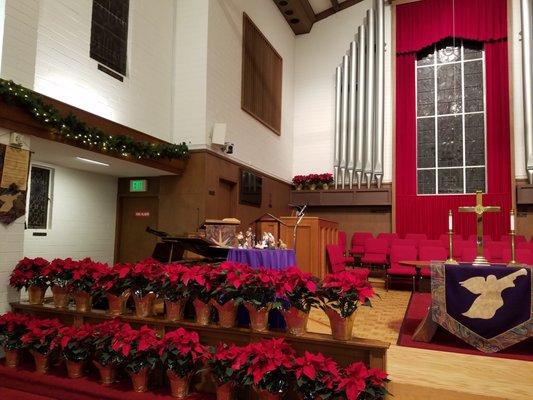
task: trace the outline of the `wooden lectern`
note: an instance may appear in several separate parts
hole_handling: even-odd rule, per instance
[[[326,245],[331,244],[337,244],[338,240],[338,223],[317,217],[304,217],[297,228],[296,255],[297,264],[302,271],[308,272],[322,278],[329,272],[327,262]],[[294,242],[293,238],[294,228],[298,217],[280,217],[281,221],[286,225],[280,225],[280,238],[287,244],[288,248],[294,248]]]

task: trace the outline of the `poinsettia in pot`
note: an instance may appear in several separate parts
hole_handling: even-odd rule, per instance
[[[311,308],[319,305],[318,288],[319,279],[311,274],[302,271],[296,267],[292,267],[280,273],[279,282],[279,294],[288,301],[284,303],[282,313],[285,319],[288,333],[298,336],[304,334],[307,330],[307,322]]]
[[[235,363],[237,359],[243,352],[243,348],[237,346],[232,343],[220,343],[218,346],[209,348],[210,353],[207,364],[211,374],[216,384],[216,388],[217,400],[233,400],[235,387],[243,382],[245,369],[243,364],[240,369],[234,369]]]
[[[210,279],[213,288],[211,304],[217,309],[219,317],[219,326],[226,328],[230,328],[235,325],[237,314],[237,306],[243,302],[240,290],[243,282],[253,272],[248,265],[231,262],[224,262],[211,270]]]
[[[341,370],[340,377],[335,395],[341,400],[377,400],[384,399],[388,392],[385,386],[389,380],[386,373],[378,369],[367,369],[365,365],[361,362],[356,362],[349,365],[345,368]]]
[[[27,332],[28,328],[27,327],[30,319],[27,315],[9,312],[0,316],[0,346],[4,349],[6,361],[6,367],[15,368],[19,366],[20,362],[21,351],[25,347],[22,341],[22,336]]]
[[[154,314],[154,302],[156,295],[157,282],[161,273],[161,265],[157,260],[151,259],[147,259],[134,265],[129,273],[135,306],[135,313],[137,317],[147,317]]]
[[[296,380],[296,391],[302,400],[319,400],[334,399],[335,388],[338,384],[340,377],[338,366],[334,360],[325,356],[320,353],[315,354],[305,351],[304,355],[295,359],[293,368]]]
[[[47,373],[48,371],[51,359],[54,358],[57,353],[57,342],[55,340],[59,330],[62,326],[60,322],[56,319],[40,319],[36,318],[29,321],[27,327],[27,332],[22,336],[21,340],[24,346],[28,347],[34,358],[37,372],[42,373]]]
[[[317,185],[320,184],[320,179],[318,174],[308,174],[306,177],[306,184],[310,190],[315,190]]]
[[[138,329],[134,329],[126,323],[119,332],[116,332],[112,340],[111,347],[115,352],[120,352],[124,358],[124,366],[131,378],[134,392],[146,392],[148,389],[148,375],[155,367],[159,359],[158,353],[159,347],[159,342],[155,330],[145,325]]]
[[[243,302],[250,315],[250,322],[252,330],[261,332],[268,330],[268,318],[270,309],[281,309],[281,302],[277,300],[277,287],[279,280],[279,272],[264,268],[259,269],[253,269],[251,273],[247,274],[244,278],[241,285],[240,291]]]
[[[50,284],[53,295],[53,300],[55,308],[67,308],[70,300],[69,295],[69,288],[72,283],[73,273],[78,265],[79,264],[70,258],[64,259],[56,258],[43,268],[43,273],[47,278]]]
[[[160,356],[163,363],[167,370],[167,375],[171,384],[172,396],[176,398],[182,399],[187,397],[189,393],[189,386],[192,375],[198,372],[204,365],[207,355],[207,349],[200,343],[198,334],[195,332],[188,331],[183,328],[179,328],[166,334],[161,341],[160,352]]]
[[[211,310],[210,304],[213,293],[210,278],[210,273],[213,266],[206,264],[199,264],[187,269],[182,276],[182,282],[186,287],[191,299],[192,297],[196,316],[196,322],[201,325],[208,325],[210,320]]]
[[[271,339],[249,344],[242,351],[231,368],[238,370],[245,367],[243,382],[246,385],[251,385],[257,393],[260,400],[274,400],[281,399],[283,395],[287,392],[294,379],[293,368],[295,353],[293,349],[282,339]]]
[[[100,375],[100,383],[105,386],[109,386],[115,382],[117,368],[126,360],[121,351],[115,351],[112,346],[114,335],[124,329],[125,329],[127,324],[122,322],[117,319],[113,319],[93,326],[93,339],[92,343],[93,363],[99,371]]]
[[[32,259],[25,257],[16,265],[10,277],[10,286],[20,289],[25,288],[28,292],[28,300],[30,304],[42,304],[46,290],[49,284],[48,278],[43,273],[43,269],[48,265],[48,261],[43,258],[39,257]]]
[[[183,282],[182,278],[184,273],[188,270],[188,267],[177,263],[170,263],[162,266],[160,274],[157,281],[157,291],[160,297],[164,300],[166,319],[172,321],[179,321],[183,319],[183,314],[186,303],[189,297],[189,291],[187,287]]]
[[[91,353],[93,338],[93,325],[85,324],[81,326],[65,326],[59,329],[58,335],[56,338],[61,354],[66,361],[67,371],[69,378],[79,378],[83,376],[83,369]]]
[[[323,190],[328,190],[330,185],[333,183],[333,175],[330,173],[321,173],[323,174],[319,174],[318,178],[322,187]]]
[[[96,262],[88,258],[76,262],[76,265],[73,270],[73,277],[69,287],[70,292],[73,294],[76,310],[80,312],[86,312],[91,311],[94,291],[98,288],[96,284],[97,278],[105,271],[109,268],[106,264]],[[95,295],[99,295],[98,291]]]
[[[95,275],[96,283],[96,287],[103,292],[108,302],[108,314],[115,316],[124,314],[127,301],[131,294],[131,264],[115,264],[113,267],[99,270]]]
[[[342,272],[326,275],[321,286],[320,295],[322,303],[321,307],[329,318],[332,331],[333,338],[339,340],[351,340],[354,321],[355,313],[359,305],[371,306],[370,298],[374,296],[374,291],[370,283],[357,270],[347,270]]]
[[[306,182],[306,176],[302,175],[297,175],[293,177],[292,182],[296,190],[302,190],[302,189]]]

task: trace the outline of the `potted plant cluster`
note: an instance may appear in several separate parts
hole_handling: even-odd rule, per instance
[[[36,371],[42,373],[47,373],[49,368],[51,358],[53,358],[57,353],[57,341],[55,340],[59,330],[62,326],[60,322],[56,319],[31,319],[27,325],[27,331],[21,338],[22,344],[29,349],[33,356],[35,361]]]
[[[339,367],[333,359],[326,357],[320,353],[312,353],[305,351],[303,356],[296,358],[294,362],[294,371],[296,382],[297,390],[300,394],[301,400],[319,400],[334,399],[333,395],[340,378],[340,374]]]
[[[93,325],[85,324],[81,326],[65,326],[59,329],[56,339],[60,350],[63,357],[66,361],[67,371],[69,378],[79,378],[83,376],[83,369],[90,356],[93,342]]]
[[[297,175],[293,177],[292,182],[296,190],[302,190],[304,186],[306,183],[306,176],[304,175]]]
[[[10,277],[10,285],[20,290],[20,289],[25,288],[28,292],[28,300],[30,304],[42,304],[46,290],[49,284],[48,279],[43,270],[48,265],[48,261],[43,258],[39,257],[32,259],[25,257],[15,267]]]
[[[365,365],[361,362],[355,362],[343,369],[338,383],[337,394],[339,399],[344,400],[362,400],[383,399],[388,394],[385,385],[389,380],[386,373],[378,369],[367,369]]]
[[[100,383],[106,387],[114,383],[116,379],[116,372],[118,368],[125,360],[123,353],[116,350],[112,347],[115,334],[123,329],[127,329],[126,324],[116,319],[115,319],[93,326],[93,363],[97,368],[100,374]]]
[[[333,179],[333,175],[330,173],[321,173],[323,174],[319,174],[319,179],[318,177],[319,182],[322,186],[323,191],[324,190],[328,190],[330,186],[334,181]]]
[[[161,264],[155,260],[151,259],[147,259],[132,266],[127,274],[121,273],[119,277],[124,278],[129,277],[135,305],[135,312],[137,317],[145,317],[153,315],[153,309],[155,297],[156,297],[155,290],[157,286],[157,279],[160,275],[161,271]]]
[[[73,270],[73,276],[70,285],[70,292],[73,294],[76,310],[82,312],[87,312],[92,310],[92,304],[93,292],[97,287],[96,282],[99,275],[108,269],[106,264],[95,262],[89,258],[86,258],[77,262],[77,264]]]
[[[189,268],[182,274],[182,281],[186,288],[190,298],[192,299],[196,317],[196,322],[201,325],[208,325],[210,321],[211,310],[210,303],[212,295],[212,286],[209,277],[211,269],[211,266],[206,264],[199,264]]]
[[[241,354],[244,348],[236,346],[232,343],[220,343],[217,347],[211,347],[207,365],[214,380],[216,385],[217,400],[233,400],[234,396],[234,392],[236,385],[244,380],[244,369],[241,365],[239,369],[235,369],[237,359]]]
[[[166,319],[172,321],[182,321],[185,305],[189,298],[189,292],[187,287],[183,282],[182,278],[184,274],[188,269],[186,266],[176,263],[172,263],[162,266],[160,276],[158,277],[157,288],[158,295],[164,300],[166,316]]]
[[[71,287],[73,278],[73,271],[79,264],[71,259],[72,258],[62,259],[56,258],[43,268],[43,273],[46,277],[51,287],[51,290],[53,294],[53,300],[55,308],[67,308],[70,300],[69,293],[69,288]]]
[[[95,278],[97,287],[104,293],[108,303],[108,314],[115,316],[124,314],[127,301],[131,294],[131,276],[130,272],[132,267],[130,264],[115,264],[112,268],[101,269]]]
[[[28,329],[27,327],[30,319],[26,315],[9,312],[0,316],[0,345],[4,350],[6,361],[6,366],[12,368],[18,367],[20,363],[21,350],[25,347],[21,339]]]
[[[333,175],[330,173],[322,173],[318,174],[314,173],[313,174],[303,175],[297,175],[293,177],[292,182],[296,190],[302,190],[304,187],[310,190],[316,190],[317,188],[325,190],[328,190],[330,186],[333,182]]]

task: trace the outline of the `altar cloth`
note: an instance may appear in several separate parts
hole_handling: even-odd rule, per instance
[[[290,249],[283,250],[281,249],[229,249],[227,260],[249,265],[250,267],[255,268],[263,267],[276,270],[283,270],[296,265],[296,258],[294,250]]]

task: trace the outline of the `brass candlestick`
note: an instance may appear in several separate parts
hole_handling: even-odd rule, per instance
[[[511,243],[511,260],[508,265],[513,266],[517,264],[516,258],[515,237],[516,236],[514,224],[514,210],[511,210],[511,221],[512,221],[510,233]]]
[[[459,263],[457,261],[453,259],[453,230],[450,229],[448,233],[449,237],[449,257],[445,262],[445,264],[449,264],[456,265]]]

